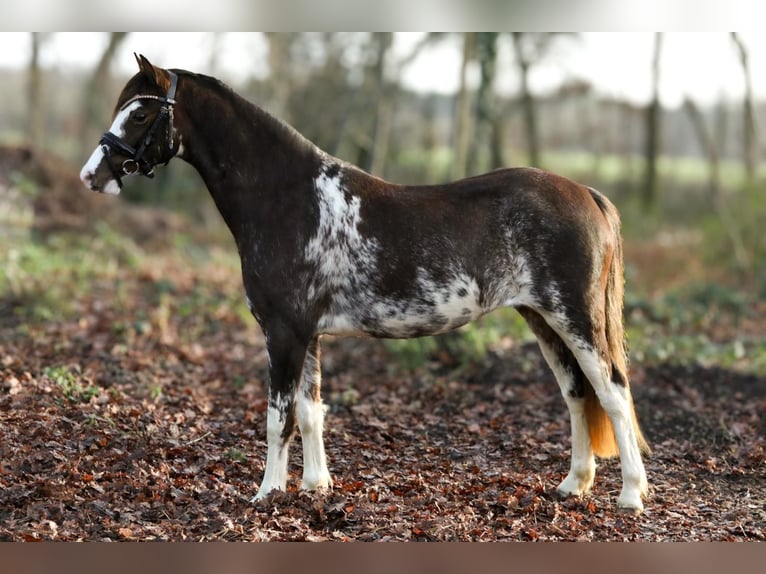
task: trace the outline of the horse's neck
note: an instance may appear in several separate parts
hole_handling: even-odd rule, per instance
[[[205,104],[187,110],[189,120],[187,133],[181,133],[184,144],[183,158],[196,168],[205,182],[222,216],[239,243],[243,227],[251,227],[261,219],[273,217],[270,209],[275,201],[284,201],[284,195],[288,193],[297,195],[312,190],[311,182],[326,155],[290,127],[253,105],[230,93],[221,90],[192,99]],[[295,197],[296,204],[305,203],[301,197]]]

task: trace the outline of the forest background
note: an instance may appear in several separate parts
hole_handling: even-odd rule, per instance
[[[3,38],[18,48],[14,62],[0,69],[4,105],[0,111],[0,408],[5,438],[0,445],[0,535],[8,539],[350,539],[763,539],[766,366],[766,167],[762,129],[766,116],[762,43],[748,34],[708,34],[723,57],[709,59],[709,89],[683,77],[671,50],[687,41],[671,33],[641,34],[642,56],[620,54],[624,34],[598,39],[611,60],[630,62],[625,87],[608,89],[572,64],[594,35],[533,33],[215,33],[190,35],[194,70],[222,78],[244,96],[286,121],[325,150],[393,182],[436,183],[506,166],[532,165],[560,173],[606,192],[621,211],[626,242],[626,314],[637,408],[656,451],[648,466],[654,474],[654,520],[615,521],[607,515],[614,481],[584,502],[560,502],[548,493],[565,467],[568,439],[565,407],[523,321],[512,311],[496,313],[451,335],[406,341],[327,341],[325,355],[326,397],[336,429],[331,435],[339,488],[324,500],[289,491],[283,514],[271,522],[243,502],[263,472],[266,365],[262,336],[248,313],[241,291],[236,251],[198,175],[182,161],[174,161],[153,180],[131,180],[118,200],[88,193],[76,175],[108,124],[119,91],[132,73],[134,50],[165,67],[186,67],[173,61],[173,35],[115,32],[87,35],[79,59],[61,55],[77,34],[33,33]],[[463,426],[448,435],[438,417],[425,423],[439,461],[425,480],[410,429],[419,425],[413,404],[449,413],[460,404]],[[370,433],[410,454],[394,477],[389,454],[369,442]],[[490,453],[478,449],[492,429],[517,428]],[[500,455],[520,436],[525,466]],[[200,505],[214,507],[218,519],[207,521]],[[663,100],[663,85],[682,86]],[[84,500],[79,511],[66,500]]]

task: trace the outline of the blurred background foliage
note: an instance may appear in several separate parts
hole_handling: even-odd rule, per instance
[[[664,107],[659,99],[667,34],[654,34],[646,61],[650,100],[643,105],[601,92],[597,87],[560,69],[561,81],[545,92],[534,89],[531,79],[540,65],[555,66],[562,52],[582,49],[577,34],[509,33],[423,33],[405,54],[393,52],[394,33],[270,33],[257,35],[269,70],[264,74],[242,72],[234,87],[238,92],[289,123],[323,149],[389,180],[412,183],[436,183],[505,166],[533,165],[554,171],[604,191],[619,207],[624,223],[628,288],[627,310],[635,358],[646,361],[678,357],[705,362],[747,363],[748,368],[766,370],[762,301],[766,295],[766,171],[761,130],[766,116],[766,103],[753,96],[752,75],[766,73],[752,66],[748,42],[730,33],[726,45],[741,72],[743,98],[701,103],[689,92],[681,106]],[[197,263],[222,265],[236,272],[237,262],[199,245],[232,245],[197,173],[182,161],[174,161],[153,180],[131,179],[119,201],[135,204],[129,212],[117,207],[118,200],[88,195],[76,175],[108,124],[116,97],[129,76],[116,71],[115,61],[143,48],[132,43],[132,33],[104,33],[103,49],[92,68],[45,67],[40,55],[56,34],[30,33],[28,64],[22,69],[0,69],[5,96],[0,116],[0,315],[30,313],[17,321],[50,319],[68,311],[67,289],[90,289],[120,267],[167,247],[181,251]],[[413,366],[441,353],[469,362],[490,349],[502,349],[506,337],[522,342],[530,337],[518,315],[504,312],[450,336],[390,345]],[[446,41],[458,46],[459,57],[442,62],[446,72],[458,72],[459,85],[453,94],[416,91],[401,82],[402,74],[429,50]],[[228,34],[211,32],[204,45],[207,67],[196,71],[218,76],[220,50]],[[515,93],[497,89],[499,72],[515,76]],[[147,54],[161,64],[162,54]],[[501,47],[510,57],[498,58]]]

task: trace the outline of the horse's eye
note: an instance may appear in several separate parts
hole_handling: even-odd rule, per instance
[[[142,112],[136,112],[132,117],[133,121],[138,124],[142,124],[146,122],[148,117],[146,113]]]

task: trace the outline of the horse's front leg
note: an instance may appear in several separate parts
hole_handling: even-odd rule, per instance
[[[321,386],[321,374],[319,340],[315,337],[309,345],[304,362],[301,383],[297,396],[297,418],[303,446],[303,473],[302,488],[308,490],[327,487],[332,487],[332,480],[327,465],[323,439],[323,428],[325,408],[321,400],[320,390]]]
[[[285,490],[287,480],[289,447],[296,430],[296,396],[308,345],[287,330],[279,328],[267,329],[267,348],[269,359],[270,375],[267,416],[267,456],[264,476],[257,494],[253,500],[260,500],[273,490]]]

